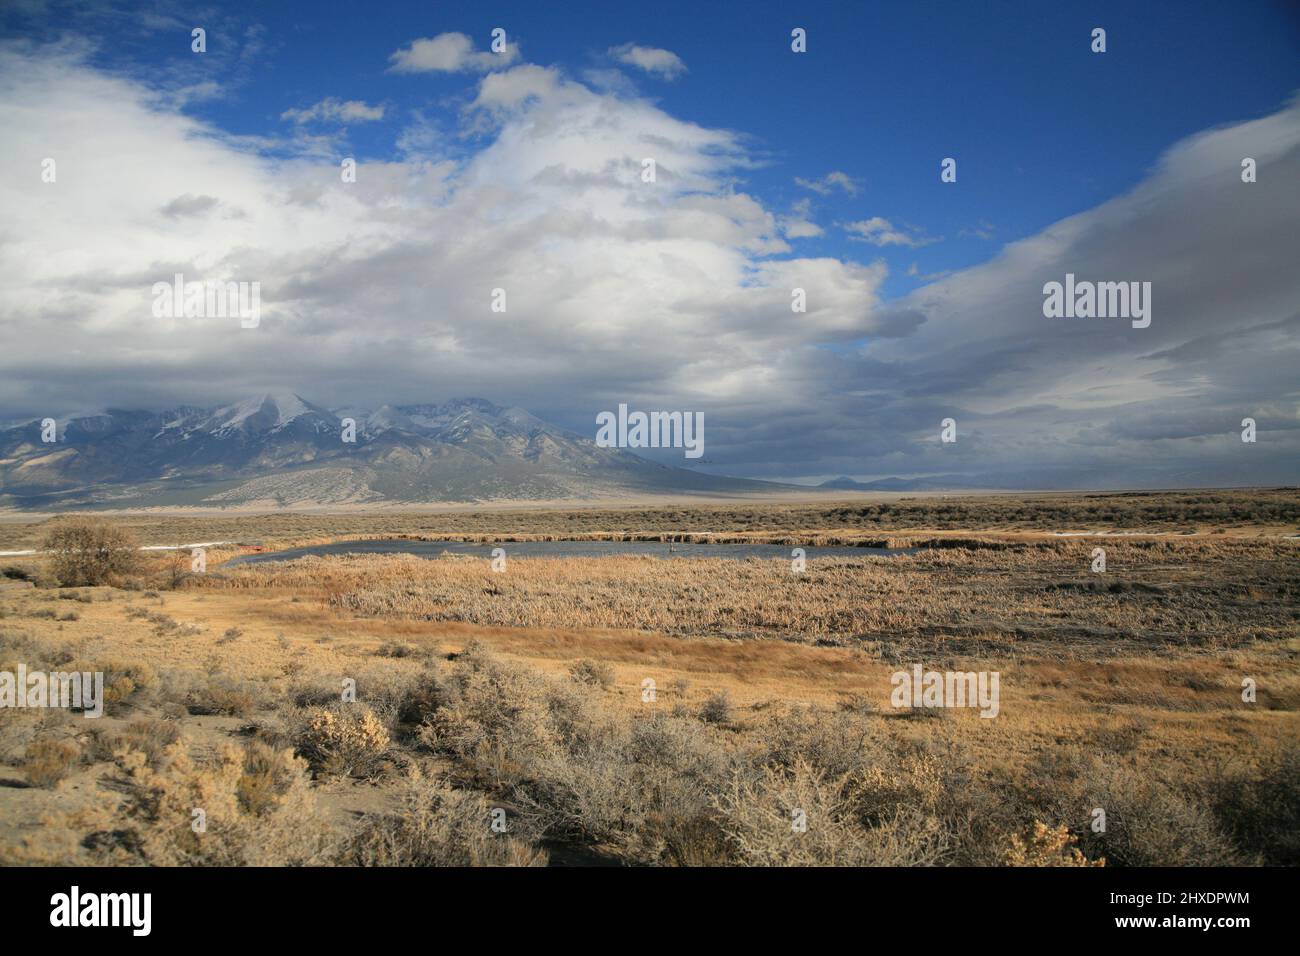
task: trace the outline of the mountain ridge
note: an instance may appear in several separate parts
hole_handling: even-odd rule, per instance
[[[482,398],[459,398],[441,402],[332,410],[289,391],[272,391],[213,408],[185,405],[159,411],[116,409],[68,418],[57,426],[57,442],[43,442],[40,419],[0,430],[0,505],[21,508],[178,505],[205,506],[411,503],[583,499],[644,494],[732,494],[777,492],[790,486],[707,474],[650,461],[624,450],[597,446],[594,440],[552,425],[517,406],[502,407]],[[344,418],[355,421],[355,442],[344,441]]]

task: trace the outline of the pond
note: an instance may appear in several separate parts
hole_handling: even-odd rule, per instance
[[[751,558],[791,560],[793,546],[750,543],[694,543],[647,541],[543,541],[509,542],[415,541],[401,539],[378,539],[340,542],[270,552],[241,555],[226,562],[226,566],[290,560],[306,556],[412,554],[424,558],[436,558],[446,555],[468,555],[490,560],[494,548],[503,548],[508,559],[535,557],[563,557],[646,556],[663,559],[696,558],[744,559]],[[868,547],[816,547],[804,546],[805,558],[834,557],[894,556],[915,552],[915,548],[895,549]]]

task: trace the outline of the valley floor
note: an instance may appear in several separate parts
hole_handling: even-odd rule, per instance
[[[832,536],[934,538],[913,555],[813,560],[798,574],[785,562],[624,558],[512,560],[504,574],[470,558],[337,557],[225,569],[217,549],[204,575],[189,574],[166,554],[115,587],[53,588],[41,556],[1,561],[0,669],[103,670],[109,689],[107,715],[97,720],[58,710],[0,709],[0,859],[7,863],[624,864],[1170,865],[1300,863],[1300,610],[1300,548],[1286,503],[1273,501],[1275,521],[1220,515],[1225,534],[1105,539],[1107,571],[1091,571],[1096,538],[1063,538],[1001,516],[998,532],[916,525],[881,526],[869,512],[846,524],[775,509],[764,518],[679,512],[673,533],[770,536],[794,545]],[[999,714],[988,720],[972,709],[894,707],[891,677],[917,664],[928,670],[999,674]],[[1137,520],[1131,501],[1105,499],[1099,532]],[[455,530],[426,517],[407,534],[484,534],[477,517]],[[520,516],[503,534],[553,534],[570,521],[552,514],[545,527]],[[270,527],[262,539],[301,544],[324,529]],[[200,541],[230,534],[226,524],[168,530]],[[385,516],[368,529],[345,521],[340,536],[393,535]],[[570,522],[589,534],[628,533],[636,524],[596,527],[582,514]],[[0,541],[40,541],[36,528]],[[346,681],[355,682],[355,702],[341,700]]]

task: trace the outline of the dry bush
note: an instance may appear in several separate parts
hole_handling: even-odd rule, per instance
[[[223,746],[214,765],[200,766],[187,754],[183,741],[172,745],[162,771],[153,770],[147,755],[134,749],[121,753],[117,761],[121,773],[116,783],[126,797],[117,809],[102,807],[61,817],[57,825],[85,834],[81,841],[99,861],[117,865],[132,863],[166,866],[230,866],[307,865],[328,862],[332,848],[330,831],[318,812],[309,787],[305,763],[286,750],[274,750],[255,740],[242,748]],[[205,811],[205,831],[195,832],[195,808]]]
[[[74,740],[66,738],[41,738],[33,741],[27,746],[23,761],[23,767],[29,783],[34,787],[51,788],[69,776],[79,763],[81,758],[81,749]]]
[[[139,566],[138,541],[129,530],[101,519],[87,518],[71,518],[57,521],[45,537],[42,549],[52,552],[53,572],[63,586],[101,585],[116,582]]]
[[[713,694],[700,706],[699,717],[704,722],[714,724],[725,724],[731,721],[731,703],[729,694],[724,690]]]
[[[54,642],[12,632],[0,633],[0,670],[14,673],[21,662],[30,670],[103,673],[104,714],[116,717],[126,711],[152,702],[160,686],[160,677],[151,665],[142,661],[125,661],[115,658],[86,657],[76,645]]]
[[[883,759],[877,724],[861,714],[845,711],[828,712],[808,706],[796,706],[771,713],[753,729],[749,736],[755,748],[752,760],[757,766],[770,765],[791,768],[801,760],[832,775],[840,775],[869,766],[874,760]]]
[[[493,806],[483,794],[474,791],[454,789],[444,781],[424,779],[414,768],[407,784],[400,811],[369,819],[351,840],[342,857],[344,863],[366,866],[545,866],[548,854],[530,842],[528,832],[517,834],[509,831],[521,827],[522,821],[507,816],[507,833],[494,833],[491,828]]]
[[[173,752],[173,747],[181,740],[181,731],[177,721],[150,719],[144,719],[131,722],[121,732],[93,730],[91,754],[97,760],[115,760],[119,755],[132,750],[142,753],[149,768],[158,772],[164,769]]]
[[[658,713],[635,717],[609,705],[586,684],[550,679],[530,670],[494,659],[476,646],[456,659],[441,687],[442,696],[421,735],[426,745],[455,759],[459,775],[506,796],[549,838],[591,847],[631,863],[933,863],[945,858],[961,821],[944,816],[961,781],[939,769],[939,758],[921,752],[864,745],[867,714],[802,710],[771,719],[748,755],[737,750],[712,725]],[[805,799],[817,808],[820,830],[805,839],[789,842],[789,799]]]
[[[1105,865],[1105,859],[1089,860],[1075,845],[1079,839],[1071,834],[1065,824],[1054,828],[1036,820],[1031,829],[1024,834],[1013,834],[1004,861],[1006,866],[1025,867],[1099,867]]]
[[[766,767],[752,779],[734,778],[730,787],[717,798],[716,806],[723,819],[720,825],[729,840],[737,864],[753,866],[875,866],[932,865],[941,861],[948,845],[942,822],[914,808],[901,807],[865,826],[856,811],[859,784],[850,774],[835,778],[801,760],[789,768]]]
[[[155,573],[149,583],[153,586],[168,590],[177,590],[182,588],[194,575],[191,569],[192,559],[189,551],[177,551],[170,553],[157,563]]]
[[[531,807],[547,833],[605,849],[630,863],[707,865],[721,861],[722,841],[711,806],[711,798],[724,784],[731,766],[728,755],[709,731],[692,721],[656,714],[627,721],[604,720],[577,733],[562,733],[563,745],[512,789],[522,806]]]
[[[607,689],[613,686],[615,682],[615,672],[613,667],[607,663],[588,659],[581,659],[569,668],[569,676],[578,683],[601,687]]]
[[[10,564],[0,569],[0,578],[28,582],[37,588],[46,589],[59,587],[59,583],[51,562],[46,560],[38,560],[34,562],[27,562],[16,564]]]
[[[412,700],[433,677],[429,674],[383,665],[362,667],[355,675],[356,700],[363,702],[390,732],[404,734],[406,729],[401,726],[408,718]]]
[[[223,676],[212,676],[204,684],[191,690],[185,703],[190,713],[197,715],[219,715],[241,717],[251,716],[258,708],[261,700],[258,686],[251,682]]]
[[[420,734],[426,745],[454,757],[467,778],[493,791],[508,795],[540,832],[566,841],[602,848],[632,863],[710,861],[717,836],[707,824],[710,795],[727,778],[727,755],[698,723],[659,715],[635,719],[608,705],[585,684],[552,680],[532,670],[499,661],[472,644],[456,661],[441,687],[442,700]]]
[[[1293,743],[1281,753],[1265,760],[1261,766],[1215,774],[1206,785],[1206,798],[1221,824],[1243,851],[1257,855],[1270,865],[1293,866],[1300,865],[1300,745]]]
[[[1105,857],[1110,866],[1232,866],[1254,861],[1236,848],[1206,800],[1188,783],[1177,785],[1136,767],[1093,759],[1076,780],[1058,785],[1058,819],[1079,819],[1079,826],[1071,827],[1081,834],[1081,849],[1088,858]],[[1083,820],[1093,807],[1105,810],[1106,832],[1096,834]]]
[[[538,762],[558,746],[558,738],[550,720],[547,703],[548,681],[536,671],[498,661],[473,642],[458,657],[443,687],[446,702],[436,710],[421,730],[420,740],[434,750],[452,753],[464,760],[489,787],[498,788],[516,779],[518,766]]]
[[[309,715],[305,726],[298,735],[298,752],[307,759],[313,770],[323,773],[366,778],[377,775],[390,748],[391,737],[383,724],[366,705],[348,704],[332,709],[317,709]]]
[[[160,678],[152,666],[144,662],[130,662],[112,659],[82,664],[74,664],[74,669],[93,672],[100,671],[104,673],[104,701],[106,714],[115,716],[130,708],[142,706],[153,699],[160,685]]]

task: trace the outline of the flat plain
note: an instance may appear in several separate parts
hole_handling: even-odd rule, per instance
[[[1300,665],[1300,498],[1295,489],[1171,493],[895,496],[827,502],[675,502],[636,506],[376,512],[108,516],[145,545],[210,543],[205,574],[190,573],[189,551],[148,552],[131,572],[92,586],[61,587],[49,555],[0,556],[0,669],[103,670],[109,689],[107,715],[97,720],[60,710],[0,709],[0,851],[6,863],[537,864],[763,865],[772,864],[1166,865],[1300,862]],[[495,542],[559,539],[761,542],[797,547],[873,545],[907,552],[788,561],[628,557],[511,559],[503,572],[476,557],[336,556],[227,567],[232,556],[329,541],[398,537]],[[894,707],[891,676],[917,665],[939,672],[997,672],[1001,699],[995,719],[968,708]],[[0,550],[39,550],[51,527],[78,518],[10,517],[0,524]]]

